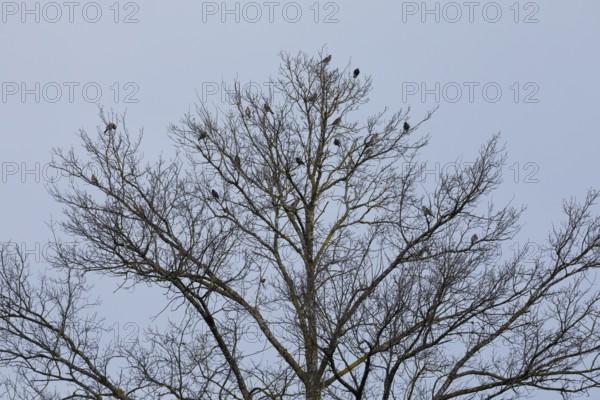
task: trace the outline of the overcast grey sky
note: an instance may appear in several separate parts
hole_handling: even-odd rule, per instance
[[[459,157],[468,162],[491,135],[500,131],[508,149],[508,162],[502,173],[506,181],[493,200],[527,205],[522,237],[542,243],[553,222],[560,222],[561,199],[574,195],[582,199],[588,187],[600,188],[599,161],[600,137],[597,124],[600,62],[600,2],[594,0],[478,2],[390,1],[358,2],[325,0],[304,2],[117,1],[113,2],[0,2],[0,30],[1,129],[0,160],[0,241],[14,240],[32,252],[34,265],[44,267],[35,246],[42,248],[51,235],[45,224],[52,218],[61,219],[60,208],[46,193],[45,183],[55,175],[47,168],[51,147],[79,147],[75,133],[82,128],[93,134],[99,124],[97,103],[120,114],[126,111],[129,130],[145,129],[144,151],[148,159],[172,150],[165,130],[199,100],[223,106],[224,91],[236,79],[261,85],[277,73],[280,51],[317,53],[324,45],[333,56],[332,66],[343,67],[349,63],[374,79],[374,88],[366,111],[411,107],[415,121],[439,104],[439,111],[416,134],[431,134],[431,143],[420,158],[432,172]],[[144,309],[145,299],[137,297],[131,307],[113,318],[122,322],[132,321],[132,310],[146,318],[152,311]],[[105,299],[105,305],[117,304],[117,295]],[[102,280],[106,288],[115,289],[115,283]]]

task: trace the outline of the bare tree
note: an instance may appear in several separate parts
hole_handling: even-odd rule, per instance
[[[514,257],[497,258],[499,248],[518,234],[521,210],[484,202],[499,185],[506,155],[497,135],[484,144],[471,167],[441,173],[436,187],[428,191],[420,183],[422,169],[413,162],[429,138],[417,138],[415,132],[431,115],[409,125],[408,110],[389,115],[384,111],[358,122],[357,111],[371,91],[371,78],[321,62],[325,55],[284,54],[273,92],[264,94],[236,89],[229,108],[212,110],[203,104],[168,130],[179,150],[177,158],[144,165],[139,149],[141,137],[132,138],[124,120],[105,116],[95,139],[82,130],[79,134],[90,161],[82,161],[74,151],[55,150],[55,167],[75,180],[68,188],[51,186],[51,194],[66,207],[62,230],[88,246],[84,248],[57,244],[52,264],[63,278],[34,280],[28,272],[26,259],[1,254],[0,295],[0,360],[14,375],[4,383],[4,393],[12,398],[75,399],[117,398],[122,399],[462,399],[523,398],[537,391],[556,391],[566,399],[600,386],[600,340],[598,294],[593,282],[600,259],[600,219],[592,213],[600,192],[591,189],[583,202],[564,202],[565,222],[551,232],[544,250],[532,263],[525,262],[525,248]],[[165,288],[169,301],[183,310],[166,329],[147,329],[144,338],[131,347],[116,343],[101,347],[102,321],[87,311],[97,304],[87,299],[85,277],[90,273],[109,275],[126,286],[149,284]],[[100,167],[91,175],[90,162]]]

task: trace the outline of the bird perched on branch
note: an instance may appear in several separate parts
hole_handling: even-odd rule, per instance
[[[266,102],[263,108],[265,112],[265,113],[269,113],[273,114],[273,112],[269,105]]]
[[[365,146],[370,146],[375,145],[378,140],[379,136],[376,132],[375,134],[369,135],[365,140]]]
[[[111,122],[112,123],[107,124],[104,133],[108,132],[110,130],[116,130],[117,128],[116,124]]]
[[[338,147],[341,145],[341,141],[337,138],[335,138],[333,144]]]
[[[331,62],[332,56],[333,55],[329,55],[325,57],[320,63],[325,65],[329,64],[330,60]]]
[[[214,199],[219,200],[220,198],[219,194],[216,190],[212,189],[211,192],[212,196]]]
[[[292,211],[296,211],[300,201],[300,198],[295,198],[295,200],[290,204],[289,209]]]
[[[423,212],[425,216],[434,216],[431,209],[430,208],[426,206],[422,206],[422,212]]]
[[[425,246],[419,250],[416,254],[417,257],[423,257],[429,253],[430,251],[428,246]]]
[[[98,186],[99,183],[97,178],[93,173],[90,179],[91,183],[94,185]]]
[[[200,128],[198,136],[199,140],[203,140],[207,138],[208,137],[208,133],[205,130],[201,129]]]
[[[341,123],[342,119],[342,117],[340,117],[336,118],[332,123],[331,126],[337,126]]]
[[[260,279],[260,283],[264,285],[266,282],[266,278],[262,277]]]
[[[143,216],[145,216],[145,212],[143,207],[141,205],[137,204],[134,207],[137,213],[138,213]]]
[[[236,154],[234,158],[234,167],[239,170],[240,168],[241,170],[241,160],[239,156],[239,155]]]
[[[360,69],[358,68],[356,68],[353,72],[353,78],[357,78],[358,77],[360,73]]]
[[[471,244],[475,244],[477,241],[479,239],[477,234],[473,234],[471,238]]]
[[[248,118],[250,118],[252,114],[251,109],[248,107],[246,107],[245,110],[245,116]]]
[[[299,157],[296,157],[295,160],[298,165],[304,165],[304,161]]]
[[[307,98],[308,102],[312,103],[316,102],[317,98],[318,100],[318,95],[315,93],[312,94]]]
[[[410,129],[410,124],[409,126],[408,122],[404,122],[403,127],[403,129],[405,133],[409,131]]]

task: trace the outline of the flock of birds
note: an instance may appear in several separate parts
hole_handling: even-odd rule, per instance
[[[372,146],[378,141],[379,134],[372,134],[365,139],[364,146]],[[429,217],[434,218],[434,214],[430,208],[426,206],[422,206],[422,211],[429,226]],[[111,122],[106,125],[104,133],[116,130],[117,126],[115,122]],[[235,169],[241,169],[241,158],[236,154],[233,161]],[[333,129],[342,123],[342,117],[340,115],[330,125]],[[211,195],[216,201],[220,203],[220,195],[215,189],[211,189]],[[315,92],[306,99],[313,104],[319,98]],[[266,113],[275,114],[269,105],[265,103],[262,110]],[[326,66],[331,61],[332,56],[328,55],[319,63]],[[470,239],[471,245],[475,245],[479,239],[478,234],[473,234]],[[90,181],[93,185],[99,186],[98,178],[92,173]],[[296,156],[294,161],[300,166],[305,165],[305,161],[300,157]],[[296,210],[300,199],[296,198],[293,203],[289,206],[291,210]],[[207,139],[208,135],[206,131],[200,131],[198,138],[201,140]],[[411,128],[408,122],[405,121],[403,125],[403,130],[406,134]],[[144,216],[144,209],[140,206],[136,204],[135,209],[140,215]],[[355,68],[352,75],[355,80],[360,74],[360,68]],[[422,256],[429,252],[429,248],[427,246],[421,249],[419,255]],[[333,144],[338,147],[342,145],[341,140],[335,136]],[[244,112],[246,117],[251,117],[252,113],[250,108],[247,106]],[[260,276],[259,281],[262,286],[266,285],[267,280],[264,276]],[[133,268],[138,268],[138,264],[135,262],[126,264]],[[224,213],[229,213],[228,207],[223,206]],[[119,389],[121,395],[123,389]]]
[[[378,134],[374,134],[365,139],[365,146],[372,146],[378,139]],[[434,217],[432,210],[426,206],[422,206],[422,211],[429,225],[429,217]],[[106,125],[104,133],[117,129],[116,123],[111,122]],[[330,127],[338,127],[342,122],[342,116],[335,118]],[[332,55],[328,55],[319,62],[325,66],[329,64],[332,59]],[[220,201],[220,195],[215,189],[211,189],[211,195],[216,201]],[[269,105],[265,103],[262,110],[266,113],[275,114]],[[237,154],[234,159],[234,166],[239,169],[241,166],[241,160]],[[89,181],[94,185],[98,187],[99,183],[97,178],[93,173]],[[305,165],[305,161],[300,157],[296,156],[294,161],[300,166]],[[473,234],[470,241],[473,246],[479,239],[478,234]],[[403,125],[404,133],[408,132],[411,128],[408,122],[405,121]],[[355,68],[352,76],[355,80],[360,74],[360,68]],[[318,97],[316,93],[309,96],[307,100],[314,103]],[[333,144],[338,147],[342,145],[341,140],[335,136]],[[198,138],[202,140],[209,136],[205,131],[201,131]],[[244,112],[247,117],[251,117],[252,113],[251,108],[247,107]],[[259,281],[263,284],[267,281],[263,276]]]
[[[373,134],[365,139],[365,146],[373,146],[379,137],[379,134]],[[332,59],[332,55],[329,55],[324,58],[318,63],[325,66],[329,64]],[[342,117],[340,116],[333,120],[330,126],[335,127],[339,126],[342,122]],[[307,102],[313,103],[318,99],[318,95],[314,93],[307,97]],[[269,105],[270,104],[265,103],[262,110],[266,113],[275,114]],[[252,115],[252,110],[247,106],[244,111],[245,116],[249,119]],[[404,133],[408,132],[411,128],[408,122],[405,121],[403,125]],[[337,137],[335,137],[333,143],[333,144],[338,147],[342,145],[341,140]],[[295,162],[301,166],[306,164],[300,157],[295,157]],[[360,69],[356,68],[353,72],[353,78],[356,79],[360,73]],[[203,140],[206,136],[206,133],[202,131],[199,138]],[[237,165],[236,168],[240,168]]]

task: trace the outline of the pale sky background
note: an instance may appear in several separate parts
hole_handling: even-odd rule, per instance
[[[466,161],[473,160],[479,147],[496,132],[501,132],[508,151],[508,162],[502,173],[506,182],[493,196],[498,205],[512,199],[514,205],[527,205],[522,236],[541,244],[552,224],[561,221],[561,201],[573,195],[582,200],[587,188],[600,188],[599,161],[600,137],[597,124],[600,62],[600,2],[593,0],[526,2],[474,2],[471,9],[463,2],[404,2],[391,0],[370,2],[330,1],[288,2],[202,2],[198,1],[74,2],[71,9],[63,3],[1,2],[0,19],[1,140],[0,147],[0,241],[13,240],[31,251],[50,239],[47,221],[61,218],[61,207],[46,193],[45,184],[55,174],[47,168],[51,147],[80,147],[75,134],[81,127],[94,134],[99,122],[97,103],[118,113],[127,112],[127,124],[132,133],[143,127],[145,133],[144,152],[149,159],[173,151],[165,129],[201,100],[221,105],[222,93],[212,94],[206,88],[231,84],[233,80],[264,82],[277,73],[280,51],[317,53],[324,45],[333,56],[332,66],[344,68],[348,62],[373,78],[374,87],[367,110],[371,112],[387,106],[394,110],[411,106],[413,122],[439,104],[439,112],[414,135],[432,134],[430,145],[423,153],[420,161],[442,165],[461,157]],[[117,303],[119,315],[107,314],[108,319],[123,323],[140,319],[142,328],[155,310],[148,307],[149,298],[163,304],[157,291],[127,297],[129,308],[120,303],[125,293],[111,294],[117,283],[102,278],[97,285],[106,293],[104,303],[113,312]],[[44,268],[44,259],[33,251],[30,260],[35,268]],[[93,87],[100,87],[103,93],[94,100]],[[497,87],[503,92],[494,103]],[[68,86],[75,87],[70,100]],[[90,87],[86,98],[81,88]],[[543,392],[538,398],[553,398]],[[475,89],[470,100],[469,85]],[[56,87],[63,91],[57,98]]]

